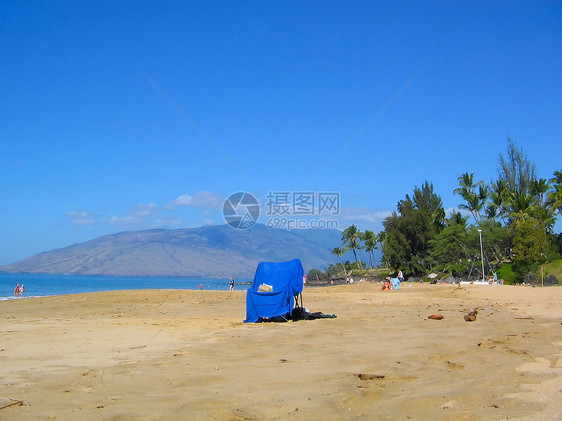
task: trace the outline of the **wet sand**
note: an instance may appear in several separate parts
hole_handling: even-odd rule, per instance
[[[554,420],[562,410],[562,287],[466,286],[403,284],[399,291],[380,291],[380,284],[358,284],[304,289],[304,305],[312,311],[336,314],[338,318],[271,324],[245,324],[245,291],[150,290],[110,292],[15,300],[0,302],[0,407],[15,403],[0,410],[0,420],[176,420],[333,420],[362,418],[384,420]],[[477,320],[467,323],[463,316],[478,307]],[[438,313],[445,318],[431,321],[427,316]]]

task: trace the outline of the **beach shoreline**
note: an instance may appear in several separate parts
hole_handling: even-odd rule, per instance
[[[2,342],[0,346],[0,402],[23,402],[0,410],[0,419],[128,419],[132,420],[173,419],[231,420],[242,419],[366,419],[503,420],[554,419],[562,410],[562,343],[561,339],[562,289],[506,286],[403,284],[399,291],[380,291],[380,283],[356,283],[352,285],[304,288],[304,307],[334,315],[338,318],[282,323],[245,324],[245,291],[149,290],[115,291],[0,301]],[[476,321],[465,322],[464,314],[477,307]],[[443,320],[427,319],[432,314],[442,314]]]

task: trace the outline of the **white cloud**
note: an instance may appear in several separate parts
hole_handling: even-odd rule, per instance
[[[343,207],[341,213],[341,219],[344,220],[354,221],[368,223],[381,223],[388,217],[392,215],[393,211],[379,210],[375,210],[363,207],[359,208]]]
[[[216,221],[212,219],[206,218],[202,218],[201,221],[201,225],[204,226],[209,226],[216,225]]]
[[[71,211],[67,213],[67,217],[71,220],[72,224],[84,226],[85,225],[92,225],[96,223],[96,217],[91,212],[87,211]]]
[[[126,215],[128,217],[142,219],[149,217],[158,209],[157,205],[153,203],[147,204],[139,204],[132,206]]]
[[[223,200],[221,196],[215,193],[205,191],[201,191],[192,196],[193,195],[185,194],[180,196],[174,200],[169,203],[170,207],[184,206],[197,207],[202,207],[207,208],[218,209],[222,206]]]
[[[112,216],[103,220],[105,222],[111,225],[144,226],[156,226],[155,221],[159,220],[153,218],[154,213],[160,208],[155,203],[150,203],[148,204],[138,204],[134,205],[128,210],[124,216]]]

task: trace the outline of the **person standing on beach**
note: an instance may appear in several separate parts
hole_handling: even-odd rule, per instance
[[[234,281],[233,277],[230,277],[230,282],[229,280],[230,287],[230,291],[233,291],[234,287]]]
[[[17,283],[15,289],[14,293],[17,298],[19,294],[19,283]]]
[[[398,271],[397,279],[398,277],[399,282],[403,282],[404,280],[403,273],[400,268]]]

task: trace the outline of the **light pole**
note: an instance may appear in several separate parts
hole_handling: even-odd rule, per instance
[[[482,270],[482,280],[485,281],[484,266],[483,255],[483,251],[482,234],[482,230],[480,229],[478,229],[480,241],[481,254]]]

